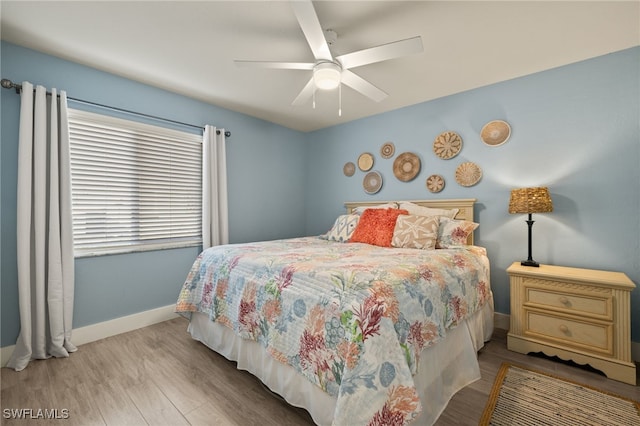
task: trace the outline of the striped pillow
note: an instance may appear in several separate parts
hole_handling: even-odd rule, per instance
[[[330,241],[347,242],[351,237],[359,221],[360,216],[356,214],[347,214],[338,216],[332,228],[325,234],[319,237]]]

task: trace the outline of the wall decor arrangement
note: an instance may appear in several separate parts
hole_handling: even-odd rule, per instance
[[[357,162],[358,166],[361,171],[370,171],[374,164],[374,157],[371,153],[365,152],[360,155]]]
[[[464,162],[457,167],[455,173],[455,179],[457,183],[464,187],[472,186],[478,183],[482,176],[482,171],[480,167],[476,164],[472,162]]]
[[[444,159],[450,159],[455,157],[459,153],[462,148],[462,138],[455,132],[451,131],[447,131],[442,133],[436,137],[433,143],[433,151],[439,158]]]
[[[511,134],[511,129],[510,125],[506,122],[501,120],[494,120],[484,125],[480,133],[481,139],[486,145],[494,147],[499,146],[507,142]]]
[[[393,169],[394,174],[400,181],[407,182],[413,180],[419,172],[421,167],[421,162],[419,157],[415,154],[411,152],[405,152],[398,155],[398,157],[394,160]]]
[[[383,183],[382,175],[377,171],[371,171],[365,175],[363,181],[363,185],[364,191],[368,194],[374,194],[380,191]]]
[[[375,161],[374,155],[370,152],[362,152],[355,163],[350,161],[344,164],[343,171],[345,176],[350,177],[354,175],[358,169],[366,173],[362,184],[366,194],[375,194],[381,190],[383,183],[383,177],[379,171],[372,171]],[[439,159],[448,160],[457,156],[462,149],[463,143],[462,137],[456,131],[445,131],[436,136],[433,142],[433,152]],[[415,152],[403,152],[395,157],[393,164],[393,174],[399,181],[408,182],[414,180],[421,170],[421,159]],[[509,139],[511,132],[510,124],[502,120],[494,120],[485,124],[480,133],[481,140],[488,146],[498,146],[505,143]],[[468,187],[476,185],[482,179],[482,168],[473,162],[467,161],[458,165],[454,172],[455,181],[461,186]],[[445,187],[445,177],[440,174],[431,174],[426,178],[425,185],[428,191],[432,193],[440,193]],[[380,156],[384,159],[392,159],[397,151],[393,142],[387,141],[380,146]]]
[[[382,145],[380,152],[382,157],[382,158],[387,159],[392,158],[395,152],[395,147],[393,143],[394,142],[387,142]]]
[[[355,173],[356,168],[354,163],[352,162],[347,162],[343,167],[343,172],[345,176],[350,177],[354,175]]]
[[[437,174],[432,174],[434,175],[429,176],[426,181],[426,186],[429,191],[433,193],[437,193],[443,190],[445,185],[445,181],[443,177],[442,176]]]

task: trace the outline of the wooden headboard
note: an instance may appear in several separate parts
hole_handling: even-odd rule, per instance
[[[474,205],[477,200],[475,199],[441,199],[437,200],[401,200],[404,201],[408,201],[415,204],[426,207],[445,209],[460,209],[454,219],[463,220],[474,221]],[[347,213],[351,213],[356,207],[371,206],[390,203],[397,203],[401,201],[365,201],[363,202],[345,202]],[[468,244],[473,244],[473,232],[468,239]]]

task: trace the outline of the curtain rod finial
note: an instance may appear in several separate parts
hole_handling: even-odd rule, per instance
[[[16,84],[11,81],[12,80],[6,79],[1,79],[0,82],[0,86],[3,88],[8,89],[15,88],[16,92],[16,93],[20,94],[21,85]]]

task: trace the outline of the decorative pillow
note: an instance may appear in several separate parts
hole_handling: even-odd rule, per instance
[[[365,210],[370,209],[388,209],[386,208],[398,209],[398,204],[394,202],[390,203],[376,205],[368,206],[360,206],[353,209],[351,213],[354,214],[361,215]]]
[[[320,238],[326,239],[331,241],[346,242],[350,239],[358,223],[360,216],[355,214],[344,214],[346,215],[341,215],[336,219],[332,228],[325,234],[320,236]]]
[[[412,248],[429,250],[435,248],[438,233],[439,221],[439,216],[433,216],[429,217],[409,214],[398,216],[395,227],[392,240],[392,246],[404,248]]]
[[[414,215],[427,216],[444,216],[453,219],[456,215],[460,209],[440,209],[427,207],[418,205],[414,203],[406,201],[399,202],[399,208],[407,210],[410,214]]]
[[[436,244],[436,248],[448,248],[458,246],[466,245],[468,236],[480,225],[474,222],[461,220],[455,220],[444,217],[440,217],[440,223],[438,231],[438,238]]]
[[[394,208],[388,208],[384,209],[367,209],[363,212],[350,240],[350,242],[358,242],[385,247],[391,247],[391,242],[398,216],[408,214],[407,210],[402,210]]]

